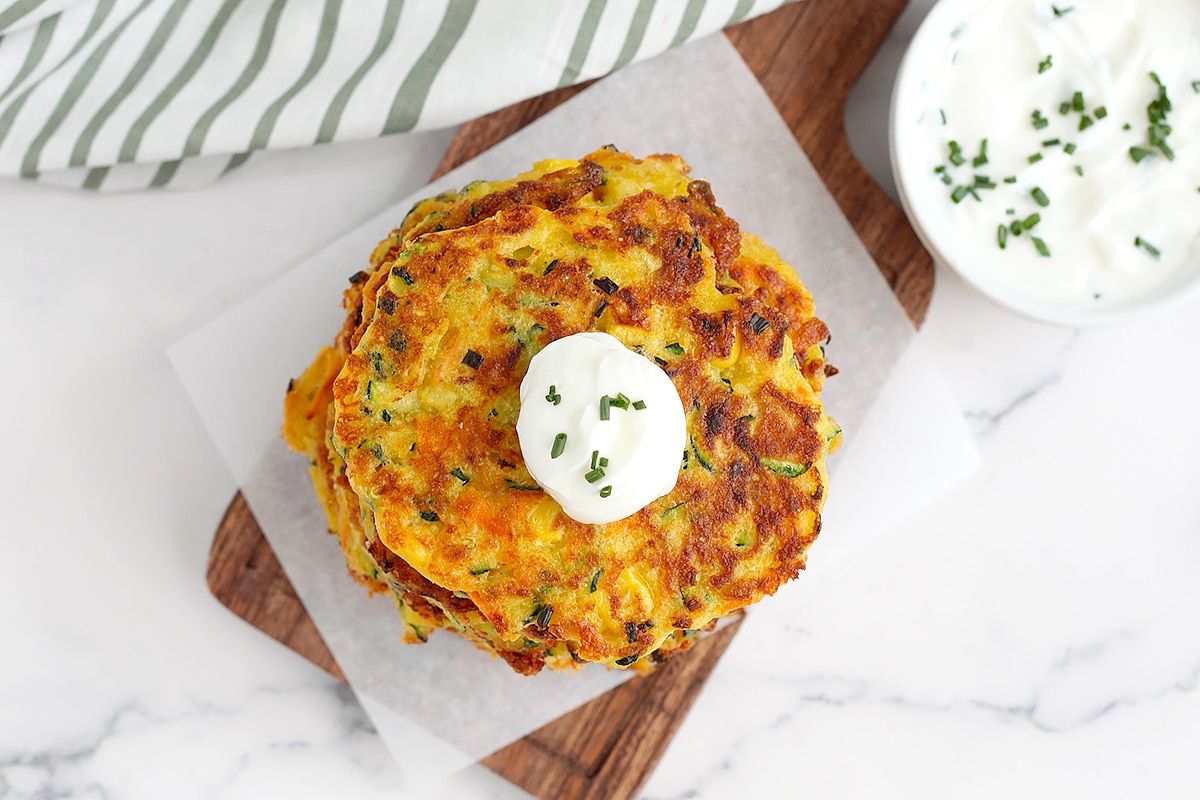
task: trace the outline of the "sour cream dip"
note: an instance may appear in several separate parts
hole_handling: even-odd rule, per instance
[[[534,480],[561,505],[567,516],[587,524],[609,523],[630,516],[675,487],[686,442],[686,422],[680,396],[664,371],[645,357],[625,347],[618,339],[606,333],[588,332],[571,335],[552,342],[534,356],[521,385],[517,432],[525,464]]]
[[[1003,303],[1052,320],[1086,322],[1086,315],[1147,305],[1200,278],[1200,3],[1195,0],[1068,0],[1056,4],[1042,0],[943,0],[927,20],[901,70],[893,112],[893,156],[903,197],[930,249]]]

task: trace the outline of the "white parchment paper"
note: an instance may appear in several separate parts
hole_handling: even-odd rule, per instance
[[[279,437],[283,391],[341,326],[340,298],[349,275],[364,267],[375,243],[399,223],[415,199],[480,178],[506,178],[547,157],[576,158],[608,142],[633,153],[679,152],[693,165],[693,175],[711,181],[718,203],[747,229],[760,235],[797,268],[816,298],[818,313],[834,332],[829,355],[842,372],[827,383],[826,402],[851,443],[836,457],[824,532],[810,559],[811,570],[855,548],[903,514],[926,502],[971,468],[975,454],[967,430],[931,364],[912,343],[914,332],[902,309],[751,72],[723,35],[706,39],[610,76],[494,148],[354,230],[233,310],[171,347],[170,357],[310,615],[403,768],[416,762],[424,775],[444,775],[509,743],[614,686],[626,676],[597,668],[570,675],[545,672],[533,678],[518,676],[459,637],[439,631],[424,646],[401,645],[401,626],[390,597],[370,597],[346,575],[346,567],[312,491],[304,459],[289,452]],[[897,470],[887,454],[903,453],[907,469]],[[867,418],[881,395],[888,406]],[[892,372],[902,358],[906,369]]]

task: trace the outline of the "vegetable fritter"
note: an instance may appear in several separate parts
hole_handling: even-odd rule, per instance
[[[290,389],[285,405],[285,437],[309,456],[315,485],[353,573],[373,589],[394,592],[413,640],[424,640],[437,626],[455,629],[524,673],[587,662],[643,668],[690,644],[698,629],[773,592],[804,568],[806,550],[818,534],[826,487],[825,457],[841,438],[818,398],[826,374],[834,374],[821,345],[829,336],[798,276],[772,249],[741,229],[717,205],[707,183],[688,178],[688,167],[678,156],[633,157],[605,148],[577,161],[547,161],[512,181],[479,182],[419,203],[372,255],[371,269],[354,275],[345,298],[347,325]],[[525,468],[516,434],[520,384],[533,353],[558,338],[582,331],[604,331],[661,366],[680,394],[687,416],[688,444],[676,489],[628,518],[602,525],[579,524],[538,487]]]

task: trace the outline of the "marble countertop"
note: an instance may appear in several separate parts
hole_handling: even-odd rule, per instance
[[[1195,742],[1200,741],[1200,490],[1200,427],[1192,353],[1200,337],[1200,304],[1192,303],[1125,327],[1081,331],[1034,323],[996,308],[943,270],[921,338],[951,385],[977,437],[983,467],[942,498],[878,537],[872,547],[828,570],[814,568],[748,619],[643,791],[656,800],[758,796],[976,798],[1001,797],[1200,797]],[[0,492],[7,510],[0,553],[0,798],[423,797],[405,782],[349,691],[305,661],[231,616],[205,589],[204,566],[213,531],[236,488],[168,364],[163,348],[279,274],[306,253],[421,185],[451,137],[444,132],[259,157],[212,187],[190,192],[99,196],[0,182],[0,414],[9,421]],[[905,45],[932,0],[915,0],[853,96],[846,118],[853,144],[870,171],[890,187],[885,132],[891,79]],[[446,797],[505,798],[525,795],[478,767],[443,789]]]

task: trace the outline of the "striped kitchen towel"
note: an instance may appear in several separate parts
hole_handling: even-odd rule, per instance
[[[0,175],[107,191],[205,183],[244,163],[255,152],[451,126],[554,88],[591,79],[781,5],[785,0],[200,0],[0,0]]]

